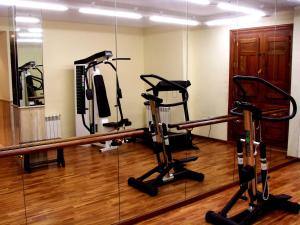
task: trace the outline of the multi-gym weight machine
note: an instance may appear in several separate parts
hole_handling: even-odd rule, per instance
[[[260,78],[251,76],[236,76],[232,79],[242,94],[242,100],[235,102],[235,108],[230,111],[233,115],[243,116],[244,124],[244,136],[237,141],[237,152],[238,168],[240,187],[238,191],[220,212],[209,211],[206,215],[206,221],[216,225],[249,225],[256,222],[260,217],[274,210],[283,210],[290,213],[298,214],[300,210],[300,204],[288,200],[292,197],[284,194],[278,195],[273,195],[269,193],[267,160],[266,155],[266,146],[262,140],[261,129],[261,121],[270,121],[274,122],[291,120],[296,115],[297,107],[295,100],[287,93],[270,83]],[[263,114],[260,108],[259,108],[247,101],[247,94],[242,84],[242,81],[249,83],[255,83],[263,86],[275,92],[277,95],[290,102],[292,106],[292,112],[289,116],[275,117],[270,117]],[[237,202],[237,201],[241,199],[249,201],[248,208],[241,212],[231,217],[227,217],[229,212]],[[259,151],[260,157],[260,164],[261,178],[259,179],[256,170],[257,164],[257,155]],[[261,180],[261,191],[258,190],[259,180]]]
[[[169,81],[156,75],[141,75],[141,79],[152,87],[154,86],[150,79],[155,79],[165,83],[167,85],[182,92],[182,102],[177,102],[165,104],[162,99],[149,93],[143,93],[142,97],[148,101],[151,109],[152,121],[149,125],[149,130],[150,130],[154,145],[154,152],[156,155],[158,165],[138,178],[131,177],[127,180],[129,185],[151,196],[156,196],[158,193],[158,187],[168,183],[183,179],[190,179],[198,181],[203,181],[205,175],[185,168],[185,164],[192,161],[196,161],[197,157],[194,156],[181,159],[173,159],[169,144],[169,140],[167,126],[165,123],[161,122],[159,110],[160,107],[169,107],[183,105],[187,103],[188,97],[188,93],[185,87],[180,86],[178,83]],[[148,179],[153,175],[156,173],[157,175],[154,179]]]
[[[111,61],[124,60],[130,60],[130,58],[113,58],[112,60],[113,55],[111,51],[103,51],[95,54],[84,59],[78,60],[74,62],[75,68],[75,83],[76,91],[75,95],[76,99],[75,101],[76,105],[76,135],[80,136],[88,134],[94,134],[98,132],[108,132],[114,130],[119,130],[120,128],[124,128],[131,125],[131,123],[128,119],[124,118],[121,104],[122,92],[119,83],[117,69]],[[100,68],[100,64],[109,65],[115,73],[117,98],[116,107],[118,111],[119,120],[115,122],[109,122],[108,116],[110,118],[111,113],[108,99],[104,80]],[[120,143],[119,141],[115,140],[105,142],[104,144],[100,143],[101,151],[105,151],[115,149]],[[89,120],[89,124],[85,123]]]

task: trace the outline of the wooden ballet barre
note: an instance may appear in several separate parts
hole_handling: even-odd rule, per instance
[[[180,125],[184,125],[198,122],[202,122],[214,119],[220,119],[229,117],[229,115],[222,115],[224,116],[220,116],[209,118],[199,120],[189,121],[182,122],[174,124],[168,124],[168,128],[176,128]]]
[[[215,117],[208,119],[199,120],[193,121],[189,121],[185,123],[171,124],[171,126],[169,124],[170,129],[171,127],[177,127],[175,128],[179,130],[187,129],[191,129],[197,127],[205,126],[210,125],[227,122],[241,119],[241,116],[237,116],[225,115],[226,116],[221,116]],[[269,115],[276,114],[288,111],[288,109],[277,109],[273,110],[262,112],[263,115]]]
[[[48,151],[54,149],[68,147],[72,146],[88,144],[110,140],[116,139],[120,139],[128,137],[133,137],[140,136],[144,134],[144,129],[135,129],[133,130],[128,130],[117,132],[106,133],[89,135],[78,137],[74,137],[47,141],[43,141],[25,144],[17,145],[1,148],[0,149],[0,158],[19,155],[27,154],[35,152]]]

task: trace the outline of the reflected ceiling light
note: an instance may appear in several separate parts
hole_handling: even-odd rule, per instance
[[[32,17],[17,16],[16,18],[15,16],[15,21],[21,23],[39,23],[40,21],[38,18]]]
[[[51,3],[45,2],[30,1],[20,0],[0,0],[0,5],[11,6],[15,6],[24,8],[37,9],[49,10],[56,11],[64,11],[69,10],[67,9],[69,8],[64,5]]]
[[[42,33],[43,31],[43,29],[41,28],[28,28],[28,30],[27,28],[28,32],[35,33]]]
[[[125,11],[111,10],[104,9],[86,8],[81,8],[80,7],[79,12],[85,14],[89,14],[105,16],[118,17],[132,19],[141,19],[143,16],[141,14],[130,12]]]
[[[27,37],[34,38],[38,38],[42,37],[42,34],[40,33],[31,33],[21,32],[23,33],[18,33],[18,36],[21,37]]]
[[[208,26],[217,26],[228,25],[232,25],[234,24],[239,25],[243,23],[255,22],[256,21],[262,18],[260,17],[262,16],[251,15],[253,16],[245,16],[233,18],[219,19],[208,21],[204,23]]]
[[[22,29],[19,28],[16,28],[15,31],[18,32]]]
[[[42,43],[43,42],[42,39],[38,39],[34,38],[30,39],[19,38],[18,37],[17,42],[22,43]]]
[[[209,5],[210,3],[210,1],[208,0],[186,0],[190,3],[192,3],[202,5]]]
[[[233,4],[222,2],[217,4],[217,7],[223,10],[237,12],[248,14],[260,16],[264,16],[267,15],[263,11],[252,8],[241,6]]]
[[[196,26],[200,24],[201,23],[195,20],[181,19],[172,17],[160,16],[150,16],[150,18],[149,19],[154,22],[165,23],[172,24],[187,25],[192,26]]]

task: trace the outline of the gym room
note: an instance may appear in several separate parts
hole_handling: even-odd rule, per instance
[[[0,225],[80,224],[123,225],[131,224],[214,225],[296,225],[300,224],[300,113],[297,109],[300,105],[300,0],[73,0],[0,0]]]

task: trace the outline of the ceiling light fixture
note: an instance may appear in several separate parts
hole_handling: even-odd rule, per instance
[[[266,15],[263,11],[252,8],[241,6],[233,4],[222,2],[217,4],[217,7],[223,10],[237,12],[253,15],[261,16],[265,16]]]
[[[19,23],[31,23],[35,24],[40,22],[40,19],[39,19],[35,17],[31,17],[17,16],[16,18],[15,16],[15,21]]]
[[[18,38],[17,41],[19,43],[42,43],[43,42],[42,39],[38,39],[34,38],[30,39]]]
[[[172,17],[160,16],[150,16],[150,18],[149,19],[154,22],[164,23],[173,24],[183,25],[196,26],[200,24],[201,23],[195,20],[183,19],[181,19]]]
[[[206,25],[209,26],[214,26],[231,25],[235,25],[233,24],[239,25],[245,23],[254,22],[259,20],[260,18],[261,20],[261,16],[251,15],[253,16],[245,16],[233,18],[218,19],[205,22]]]
[[[42,33],[43,31],[43,29],[41,28],[28,28],[28,30],[27,28],[28,32],[35,33]]]
[[[58,11],[67,11],[68,9],[68,7],[64,5],[52,3],[44,2],[31,1],[19,0],[0,0],[0,5],[11,6],[15,6],[24,8],[37,9],[47,10]]]
[[[18,36],[21,37],[27,37],[34,38],[38,38],[42,37],[42,34],[40,33],[31,33],[21,32],[23,33],[18,33]]]
[[[80,7],[79,12],[85,14],[89,14],[105,16],[118,17],[132,19],[141,19],[143,16],[141,14],[130,12],[125,11],[111,10],[104,9],[86,8],[81,8]]]
[[[208,0],[186,0],[190,3],[202,5],[209,5],[210,3],[210,1]]]

